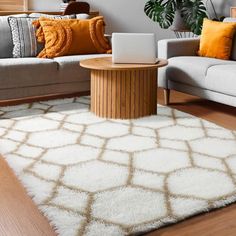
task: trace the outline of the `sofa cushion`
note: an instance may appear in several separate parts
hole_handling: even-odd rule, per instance
[[[54,61],[49,59],[27,58],[22,58],[18,59],[13,58],[9,59],[0,59],[0,89],[25,87],[32,86],[44,85],[56,83],[58,82],[58,64]]]
[[[204,57],[190,56],[182,56],[180,57],[174,57],[169,59],[169,64],[167,68],[166,67],[166,72],[167,78],[168,78],[173,81],[193,86],[202,88],[206,88],[206,83],[205,78],[207,74],[208,69],[213,66],[218,65],[223,65],[232,64],[236,65],[234,61],[229,61],[223,60]]]
[[[38,54],[43,48],[44,44],[42,43],[38,43],[35,35],[36,29],[34,25],[31,23],[38,18],[34,18],[24,17],[25,18],[20,17],[16,18],[17,17],[9,17],[9,23],[11,31],[13,44],[14,45],[13,49],[13,53],[12,53],[14,58],[31,57],[36,57]]]
[[[232,60],[236,60],[236,33],[235,33],[232,47],[231,58]],[[226,18],[225,17],[224,22],[236,22],[236,18]]]
[[[213,91],[218,92],[225,93],[223,94],[229,95],[236,96],[236,61],[234,64],[228,65],[219,65],[213,66],[208,69],[206,79],[205,78],[206,84],[206,88]]]
[[[198,53],[199,56],[215,58],[220,59],[229,60],[231,56],[232,44],[234,37],[236,27],[236,23],[234,22],[228,23],[230,22],[223,22],[213,21],[206,18],[205,18],[203,22],[202,32],[201,34],[200,41],[200,45]]]
[[[12,57],[13,45],[12,41],[10,28],[8,22],[8,17],[10,16],[1,16],[0,19],[0,58],[10,58]],[[12,15],[15,17],[25,17],[28,15],[26,14],[21,14],[17,15]]]
[[[47,19],[39,19],[35,24],[39,27],[37,31],[37,38],[41,40],[45,41],[45,46],[44,50],[39,53],[38,58],[52,58],[67,55],[99,54],[110,53],[111,49],[110,45],[107,39],[104,37],[105,25],[103,16],[99,16],[91,19],[84,20],[74,19],[67,20]]]
[[[90,78],[90,71],[87,69],[80,67],[79,62],[82,60],[93,58],[102,57],[108,57],[112,55],[106,54],[90,54],[88,55],[77,55],[67,56],[57,57],[53,59],[53,60],[59,64],[59,75],[58,79],[62,82],[67,82],[69,78],[70,81],[80,81],[89,80]]]

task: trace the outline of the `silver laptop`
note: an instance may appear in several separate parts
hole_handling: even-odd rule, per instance
[[[113,33],[112,36],[112,62],[115,63],[132,63],[149,64],[153,64],[157,63],[157,48],[156,43],[155,34],[142,33]]]

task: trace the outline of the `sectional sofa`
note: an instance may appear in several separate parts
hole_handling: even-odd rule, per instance
[[[233,47],[231,56],[231,60],[221,60],[212,58],[200,57],[196,55],[197,51],[198,51],[200,39],[199,38],[185,39],[174,39],[162,40],[158,42],[158,57],[168,59],[169,63],[167,67],[159,70],[159,87],[164,88],[166,104],[170,103],[169,102],[170,91],[174,90],[198,96],[210,100],[236,107],[236,35],[233,43]],[[231,22],[236,21],[236,18],[226,18],[225,21]]]

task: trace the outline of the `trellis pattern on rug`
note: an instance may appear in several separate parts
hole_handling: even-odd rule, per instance
[[[211,123],[167,107],[158,106],[158,116],[147,117],[135,120],[114,120],[99,118],[89,112],[89,97],[81,97],[61,100],[55,100],[0,108],[0,150],[40,209],[44,213],[60,235],[126,235],[144,232],[181,220],[189,216],[228,204],[236,200],[236,132],[224,129]]]

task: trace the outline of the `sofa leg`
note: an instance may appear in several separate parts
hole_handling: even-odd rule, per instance
[[[165,105],[168,105],[170,100],[170,89],[164,89],[164,101]]]

